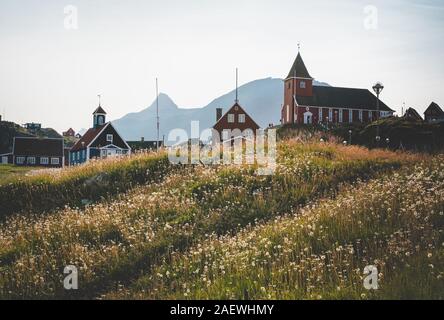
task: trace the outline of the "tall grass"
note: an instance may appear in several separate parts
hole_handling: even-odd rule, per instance
[[[185,253],[173,252],[159,265],[129,288],[117,290],[108,294],[107,298],[168,299],[444,299],[444,157],[438,157],[431,161],[414,166],[344,191],[335,199],[314,203],[295,213],[258,226],[248,226],[234,236],[212,234]],[[368,265],[374,265],[378,267],[379,289],[372,291],[365,290],[363,283],[363,268]]]
[[[371,177],[383,172],[392,170],[413,159],[412,157],[388,152],[376,155],[362,148],[349,149],[329,144],[312,144],[302,145],[291,141],[279,146],[278,164],[276,173],[272,176],[255,176],[252,168],[235,166],[221,167],[191,167],[169,172],[163,180],[148,185],[137,187],[125,194],[121,194],[111,201],[106,201],[80,209],[66,208],[47,216],[35,215],[17,215],[8,219],[0,228],[0,286],[4,291],[0,293],[3,298],[71,298],[95,297],[119,284],[125,285],[142,273],[150,273],[150,268],[170,256],[172,251],[183,251],[200,242],[210,234],[234,234],[247,225],[269,220],[302,206],[316,197],[334,194],[341,184]],[[62,286],[63,267],[67,265],[77,265],[80,273],[80,288],[77,292],[65,291]]]
[[[93,161],[85,165],[68,168],[63,170],[43,171],[42,173],[26,177],[21,177],[3,181],[0,185],[0,218],[18,212],[31,211],[35,213],[52,210],[66,206],[81,206],[87,203],[95,202],[103,198],[123,192],[141,184],[161,179],[172,167],[169,162],[166,154],[140,154],[129,158],[112,158],[105,160]]]

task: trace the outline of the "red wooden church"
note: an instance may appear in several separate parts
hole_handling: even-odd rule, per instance
[[[299,52],[295,61],[288,75],[285,80],[284,91],[284,103],[281,110],[281,124],[287,124],[296,123],[300,124],[333,123],[370,122],[382,117],[392,116],[394,111],[381,101],[379,104],[380,115],[377,114],[377,103],[376,96],[366,89],[345,88],[326,86],[317,86],[313,85],[314,78],[310,75]]]

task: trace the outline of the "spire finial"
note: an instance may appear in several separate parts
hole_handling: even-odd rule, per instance
[[[300,50],[301,45],[299,41],[297,45],[298,47],[298,52],[299,54]]]
[[[235,103],[238,103],[239,102],[238,97],[238,68],[236,68],[236,96]]]
[[[96,95],[98,96],[99,108],[101,105],[101,94]]]

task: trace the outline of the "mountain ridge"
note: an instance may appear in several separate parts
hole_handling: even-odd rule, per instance
[[[216,121],[216,108],[223,108],[224,113],[234,104],[235,96],[235,89],[214,99],[204,107],[190,108],[180,108],[167,93],[159,93],[160,139],[164,134],[167,141],[169,131],[176,129],[183,129],[190,133],[191,121],[199,121],[200,129],[202,131],[213,126]],[[280,111],[283,100],[284,83],[282,79],[269,77],[252,81],[243,85],[238,88],[240,104],[253,119],[262,127],[267,127],[269,123],[278,124],[280,120]],[[137,112],[131,112],[119,119],[112,121],[113,124],[126,140],[140,140],[142,136],[147,140],[155,140],[157,135],[156,127],[156,99],[151,105]],[[329,84],[315,81],[315,85],[327,85]]]

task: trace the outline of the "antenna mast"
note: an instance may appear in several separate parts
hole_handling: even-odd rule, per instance
[[[156,149],[157,153],[159,150],[159,145],[160,127],[159,110],[159,102],[158,85],[158,79],[156,77],[156,108],[157,126],[157,132]]]
[[[239,102],[238,97],[238,68],[236,68],[236,96],[235,103],[238,103]]]

